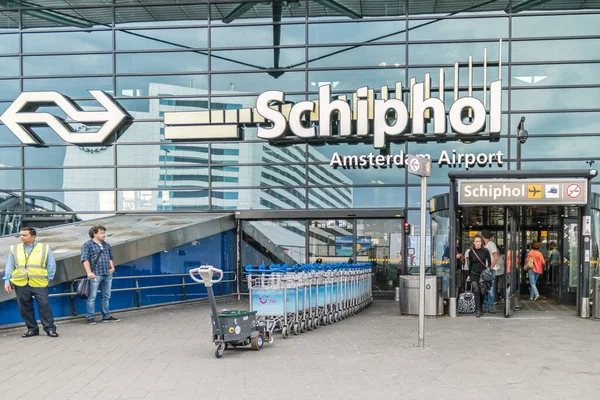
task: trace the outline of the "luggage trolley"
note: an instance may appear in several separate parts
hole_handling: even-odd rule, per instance
[[[222,280],[223,276],[223,271],[212,266],[204,265],[189,271],[190,276],[193,280],[206,286],[212,313],[212,340],[216,344],[215,353],[216,358],[221,358],[225,350],[230,346],[234,347],[251,345],[252,349],[257,350],[261,350],[265,339],[272,344],[273,339],[269,332],[264,329],[258,322],[256,318],[256,311],[238,310],[225,310],[218,312],[215,298],[212,286]],[[201,278],[196,278],[197,274]],[[213,277],[216,274],[218,278]]]
[[[351,264],[318,264],[290,265],[273,264],[268,267],[263,264],[256,268],[250,264],[244,268],[248,276],[248,284],[251,310],[257,313],[258,323],[271,338],[274,331],[281,331],[282,337],[287,338],[290,333],[297,334],[339,321],[357,313],[372,303],[371,282],[371,263]]]

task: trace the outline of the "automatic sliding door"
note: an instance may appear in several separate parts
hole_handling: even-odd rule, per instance
[[[241,223],[241,237],[240,250],[242,273],[242,292],[247,292],[247,283],[243,270],[249,263],[256,267],[262,264],[268,265],[273,264],[301,264],[306,262],[306,220],[264,220],[260,221],[244,220]]]
[[[309,221],[309,262],[314,262],[319,258],[325,263],[345,262],[354,257],[354,219],[338,219],[336,220],[313,220]]]
[[[506,277],[506,286],[505,317],[510,317],[514,312],[516,305],[519,305],[520,289],[520,249],[520,243],[519,221],[518,208],[505,207],[505,255]]]
[[[403,219],[357,219],[356,224],[357,237],[356,240],[356,256],[358,262],[371,262],[373,274],[373,293],[383,294],[386,296],[393,296],[394,289],[398,284],[399,276],[403,268],[403,256],[404,236]]]

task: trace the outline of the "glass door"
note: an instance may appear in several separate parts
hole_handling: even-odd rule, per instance
[[[322,263],[348,262],[350,258],[354,258],[354,249],[355,245],[354,234],[354,219],[335,219],[323,220],[309,220],[309,258],[308,262],[313,263],[320,259]]]
[[[520,273],[520,240],[518,207],[505,207],[505,221],[507,221],[505,228],[505,255],[506,277],[505,282],[506,286],[505,291],[506,295],[505,306],[505,317],[510,317],[514,313],[515,307],[520,305],[520,282],[521,278]]]
[[[274,264],[301,264],[306,262],[306,241],[305,237],[306,225],[306,220],[261,220],[257,221],[243,220],[240,225],[241,229],[240,247],[241,277],[240,292],[248,293],[246,274],[242,271],[249,263],[258,268],[261,264],[269,265]]]
[[[398,286],[399,276],[403,270],[403,246],[404,244],[403,219],[356,219],[356,260],[359,262],[371,262],[373,274],[373,293],[383,295],[383,294],[393,296],[394,288]]]

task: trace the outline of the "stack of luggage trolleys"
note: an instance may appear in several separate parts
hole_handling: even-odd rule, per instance
[[[290,333],[297,334],[339,321],[361,311],[372,303],[371,278],[371,263],[338,263],[334,264],[305,264],[301,265],[275,264],[268,266],[263,264],[258,267],[251,265],[245,267],[247,276],[250,299],[250,309],[257,312],[259,324],[263,325],[268,337],[272,337],[274,331],[280,331],[283,338],[287,338]]]

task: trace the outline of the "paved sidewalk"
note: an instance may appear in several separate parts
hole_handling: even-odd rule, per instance
[[[597,399],[600,386],[600,322],[579,319],[570,312],[558,311],[548,313],[531,310],[510,319],[486,315],[480,319],[469,316],[426,320],[426,349],[417,349],[417,318],[397,315],[397,302],[379,301],[362,313],[333,325],[283,340],[279,334],[259,352],[243,349],[227,351],[222,359],[215,359],[209,333],[209,308],[207,304],[189,304],[117,314],[123,320],[118,323],[88,326],[81,321],[58,324],[59,339],[42,336],[21,340],[23,329],[0,332],[2,351],[0,366],[1,399],[167,399],[264,399],[273,397],[291,399],[570,399]],[[237,304],[229,302],[226,306],[234,309]],[[245,308],[245,302],[236,307]]]

